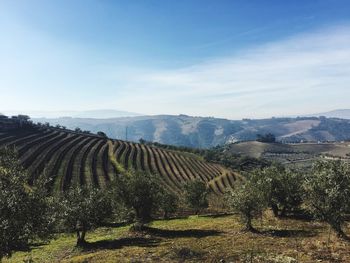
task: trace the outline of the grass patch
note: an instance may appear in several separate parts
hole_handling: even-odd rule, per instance
[[[262,221],[253,221],[259,232],[255,233],[244,232],[237,216],[232,215],[217,217],[192,216],[184,219],[160,220],[152,222],[143,232],[129,232],[129,226],[100,228],[87,234],[87,246],[83,249],[75,249],[75,236],[67,234],[59,235],[49,243],[33,246],[30,252],[16,252],[11,259],[4,260],[4,262],[23,262],[27,258],[32,258],[34,262],[168,262],[218,262],[223,259],[227,262],[316,262],[320,260],[324,262],[350,262],[350,244],[338,239],[334,233],[323,223],[312,221],[289,219],[278,220],[267,212]]]

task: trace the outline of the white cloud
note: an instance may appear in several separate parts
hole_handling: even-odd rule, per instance
[[[232,118],[253,117],[264,117],[307,113],[339,108],[350,107],[348,100],[350,96],[350,26],[338,26],[306,34],[299,35],[280,41],[243,51],[230,57],[211,60],[190,67],[173,70],[154,70],[128,77],[121,82],[127,83],[128,89],[123,100],[129,104],[131,100],[139,107],[136,111],[146,110],[150,113],[184,113]]]
[[[350,26],[346,25],[329,28],[294,36],[286,39],[243,50],[239,50],[230,56],[213,59],[187,67],[175,69],[167,69],[136,67],[131,61],[122,60],[123,56],[109,56],[105,50],[95,49],[57,39],[25,26],[18,26],[11,21],[0,27],[0,31],[4,37],[0,43],[0,90],[2,101],[1,109],[56,110],[83,110],[101,108],[113,108],[148,114],[160,114],[165,113],[225,117],[234,119],[248,117],[265,117],[320,112],[338,108],[349,108],[350,88]],[[172,61],[168,61],[168,65],[173,65]]]

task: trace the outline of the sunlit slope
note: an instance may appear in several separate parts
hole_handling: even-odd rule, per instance
[[[146,171],[159,175],[164,185],[170,190],[178,192],[181,188],[184,182],[197,178],[207,183],[212,191],[216,193],[223,193],[226,187],[232,186],[239,176],[227,169],[217,164],[204,162],[197,156],[177,151],[173,151],[137,143],[109,139],[90,134],[78,133],[61,129],[47,128],[35,128],[30,130],[17,129],[0,133],[0,147],[16,147],[20,156],[21,163],[29,172],[31,181],[40,176],[44,176],[51,179],[48,184],[51,191],[65,190],[73,185],[84,185],[104,187],[112,181],[118,173],[118,167],[129,168]]]
[[[247,142],[232,144],[228,147],[229,152],[241,154],[257,158],[262,157],[266,157],[267,154],[277,154],[306,153],[316,155],[326,155],[326,154],[345,158],[350,152],[350,142],[326,143],[304,143],[292,144],[270,143],[265,143],[255,141],[251,141]]]

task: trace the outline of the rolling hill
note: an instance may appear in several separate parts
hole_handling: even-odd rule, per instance
[[[329,118],[337,118],[346,119],[350,119],[350,109],[337,109],[339,110],[335,110],[327,112],[320,113],[307,115],[305,116],[312,117],[318,117],[323,116]]]
[[[157,115],[155,116],[144,116],[104,119],[80,118],[33,119],[34,121],[43,123],[48,122],[52,125],[62,125],[70,129],[78,127],[84,130],[88,130],[94,133],[101,131],[105,132],[110,138],[113,138],[137,142],[142,138],[148,141],[156,142],[167,144],[197,148],[208,148],[229,143],[243,141],[255,140],[258,134],[273,133],[279,142],[299,142],[306,141],[310,142],[327,141],[340,141],[350,139],[350,120],[332,118],[316,117],[279,118],[261,119],[257,120],[249,119],[245,119],[237,121],[210,117],[195,117],[184,115],[172,116],[174,115]]]
[[[97,110],[75,111],[63,110],[65,111],[44,111],[36,110],[38,111],[30,110],[0,110],[1,113],[7,115],[14,115],[23,114],[28,115],[34,118],[59,118],[63,117],[86,118],[94,118],[103,119],[112,118],[127,117],[138,116],[142,115],[137,113],[131,112],[118,110],[106,109],[101,109]]]
[[[236,143],[224,146],[221,150],[229,154],[235,154],[247,156],[254,158],[262,158],[271,161],[279,162],[289,166],[297,166],[306,168],[310,167],[314,161],[322,159],[341,159],[346,161],[350,161],[350,142],[328,143],[302,143],[292,144],[270,143],[266,143],[254,141],[244,142]]]
[[[9,119],[5,119],[4,123],[0,125],[0,147],[17,147],[21,163],[27,170],[30,175],[30,182],[42,175],[51,179],[48,186],[51,191],[62,191],[73,185],[84,185],[104,187],[110,183],[117,176],[120,165],[126,169],[131,168],[159,174],[162,182],[169,190],[176,192],[180,191],[184,182],[197,178],[207,183],[211,190],[216,193],[222,193],[226,187],[232,186],[240,176],[217,164],[204,162],[198,155],[169,150],[128,141],[114,140],[91,134],[82,133],[45,126],[34,125],[30,123],[23,123],[16,125]]]

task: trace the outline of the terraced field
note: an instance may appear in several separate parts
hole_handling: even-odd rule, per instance
[[[30,175],[30,182],[43,175],[51,179],[49,185],[50,191],[58,191],[67,189],[72,185],[84,185],[104,187],[110,183],[118,175],[118,166],[114,165],[118,163],[126,169],[130,168],[147,171],[152,173],[159,174],[164,186],[171,190],[176,192],[180,191],[184,182],[197,178],[207,183],[213,192],[219,194],[224,192],[225,188],[233,186],[240,177],[231,171],[219,165],[202,161],[199,156],[178,151],[167,150],[151,146],[126,141],[106,139],[92,134],[86,134],[60,129],[39,127],[29,130],[20,129],[0,132],[0,147],[15,147],[18,151],[22,165],[27,169]]]

